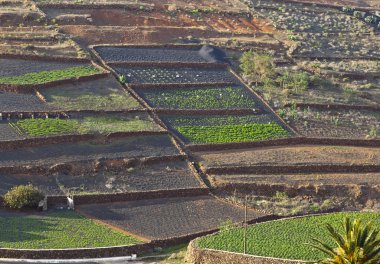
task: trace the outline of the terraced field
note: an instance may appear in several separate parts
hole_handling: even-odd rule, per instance
[[[275,122],[273,118],[269,115],[245,115],[241,116],[181,116],[164,116],[163,120],[169,124],[172,128],[176,130],[186,143],[220,143],[243,142],[255,141],[272,139],[288,137],[291,134],[279,124]]]
[[[135,84],[168,84],[172,83],[191,84],[202,83],[225,82],[235,84],[237,83],[237,79],[231,74],[223,68],[183,68],[153,67],[148,68],[136,67],[115,67],[118,73],[125,76],[128,83]]]
[[[91,160],[95,160],[104,158],[109,159],[136,158],[151,156],[174,155],[179,154],[177,149],[173,145],[169,136],[165,135],[149,136],[134,137],[123,139],[116,139],[104,142],[94,141],[74,143],[63,143],[51,145],[44,145],[31,148],[8,150],[0,150],[0,166],[25,165],[53,165],[57,163]]]
[[[246,88],[240,87],[231,87],[215,88],[211,87],[209,88],[199,88],[177,89],[168,89],[140,90],[139,93],[152,107],[156,108],[179,109],[227,109],[250,108],[257,108],[260,104],[255,101],[251,93]]]
[[[200,196],[196,197],[192,197],[157,199],[98,205],[88,205],[80,206],[80,210],[101,220],[121,228],[128,230],[134,234],[147,238],[154,239],[161,239],[184,236],[191,233],[195,233],[214,229],[227,220],[240,221],[244,220],[244,210],[219,201],[211,196]],[[249,218],[255,218],[262,215],[255,211],[249,211]]]

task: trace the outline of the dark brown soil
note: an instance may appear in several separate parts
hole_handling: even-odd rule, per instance
[[[174,198],[145,200],[130,202],[80,206],[79,209],[92,216],[107,223],[123,229],[139,236],[151,239],[161,239],[186,235],[218,228],[224,222],[229,219],[236,221],[244,221],[244,210],[220,201],[210,196]],[[250,210],[248,216],[250,220],[264,215]]]
[[[67,193],[108,193],[123,192],[142,191],[165,190],[193,188],[197,188],[201,187],[199,182],[188,167],[187,163],[183,161],[178,161],[174,162],[165,162],[153,165],[147,165],[135,167],[131,167],[121,172],[105,172],[103,171],[96,174],[92,173],[88,173],[81,175],[59,175],[56,177],[58,182]]]
[[[282,184],[298,185],[317,184],[340,184],[345,185],[347,184],[372,185],[372,186],[380,184],[380,173],[368,173],[362,174],[301,174],[287,175],[283,174],[275,175],[256,175],[252,174],[246,175],[211,175],[211,177],[218,182],[245,183],[259,183]]]
[[[169,136],[165,135],[149,136],[134,137],[123,139],[116,139],[106,143],[89,141],[87,142],[47,145],[31,148],[11,150],[0,150],[0,166],[25,165],[39,165],[43,166],[52,165],[57,163],[74,162],[84,160],[94,160],[104,158],[110,159],[123,158],[135,158],[152,156],[173,155],[179,154],[177,148],[173,145]]]
[[[286,165],[317,165],[340,164],[344,165],[361,164],[380,164],[380,149],[373,148],[357,147],[325,146],[295,146],[293,147],[284,147],[244,150],[235,150],[220,152],[211,152],[198,154],[198,157],[203,166],[208,167],[230,166],[277,165],[275,166]]]

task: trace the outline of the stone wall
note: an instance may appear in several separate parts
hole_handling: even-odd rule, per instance
[[[312,263],[308,262],[282,259],[265,257],[256,256],[239,253],[234,253],[225,251],[208,249],[203,249],[199,248],[196,244],[198,239],[191,241],[188,247],[187,256],[188,261],[194,264],[243,264],[241,263],[248,264],[295,264]]]

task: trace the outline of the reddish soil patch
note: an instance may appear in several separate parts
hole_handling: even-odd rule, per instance
[[[327,146],[298,146],[294,147],[284,147],[243,150],[236,150],[220,152],[210,152],[200,154],[199,159],[205,167],[244,166],[271,165],[307,165],[340,164],[344,165],[361,164],[380,164],[380,149],[373,148],[355,147]]]

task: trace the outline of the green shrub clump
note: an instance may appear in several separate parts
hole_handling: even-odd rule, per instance
[[[44,195],[35,187],[31,185],[21,185],[13,187],[10,191],[9,191],[5,194],[4,199],[5,204],[11,208],[17,209],[26,208],[36,208],[41,200],[44,198]]]

